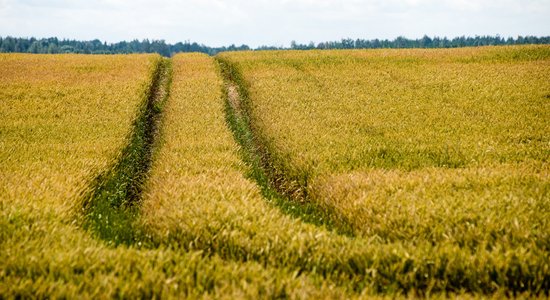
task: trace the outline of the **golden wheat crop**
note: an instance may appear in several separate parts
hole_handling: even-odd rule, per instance
[[[177,54],[171,62],[156,55],[105,56],[0,54],[0,297],[167,298],[367,298],[378,295],[403,296],[542,295],[549,290],[549,149],[549,47],[479,48],[475,49],[275,52],[240,52],[223,54],[216,59],[200,54]],[[93,213],[107,235],[97,234],[82,223],[89,191],[101,187],[100,173],[113,178],[98,198],[102,206]],[[127,180],[145,181],[131,209],[125,210]],[[152,125],[153,140],[145,141],[144,122],[151,122],[149,109],[159,115],[160,129]],[[152,95],[163,96],[173,78],[168,98],[144,109]],[[120,225],[130,238],[121,243],[112,243],[108,236],[121,233]],[[112,217],[130,212],[133,217],[114,225]],[[135,161],[152,154],[150,170]],[[119,193],[122,205],[112,203],[110,193]]]
[[[2,206],[12,211],[24,211],[37,216],[51,215],[66,218],[75,204],[77,193],[87,184],[89,180],[113,161],[122,147],[143,94],[148,85],[149,71],[154,65],[154,57],[141,55],[129,56],[35,55],[12,54],[1,54],[0,60],[1,142],[0,186]]]

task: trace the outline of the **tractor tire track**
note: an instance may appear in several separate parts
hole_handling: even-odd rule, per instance
[[[340,234],[348,236],[355,236],[352,227],[333,212],[319,205],[308,196],[307,177],[302,184],[288,177],[284,173],[274,167],[272,151],[266,146],[258,129],[254,127],[250,114],[250,101],[244,81],[239,71],[233,63],[224,58],[216,57],[224,83],[224,94],[226,98],[226,119],[235,139],[242,149],[241,154],[244,161],[251,166],[251,174],[248,174],[250,178],[254,179],[260,188],[265,199],[276,206],[288,215],[301,219],[303,222],[325,227]]]
[[[157,147],[162,117],[162,109],[168,97],[171,83],[172,69],[171,60],[159,57],[151,77],[152,81],[129,135],[128,143],[113,166],[95,178],[83,202],[84,227],[90,230],[94,235],[112,245],[127,244],[145,245],[148,240],[144,232],[136,226],[136,220],[138,216],[142,190],[152,164],[154,153]]]

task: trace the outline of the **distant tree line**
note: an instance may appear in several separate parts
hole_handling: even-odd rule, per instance
[[[97,39],[89,41],[82,41],[65,39],[61,40],[55,37],[38,39],[34,38],[19,38],[7,36],[8,37],[0,37],[0,52],[45,53],[71,53],[94,54],[117,54],[140,53],[158,53],[164,56],[171,56],[176,53],[183,52],[200,52],[212,55],[226,51],[232,51],[251,50],[250,46],[244,45],[238,46],[234,45],[219,47],[210,47],[205,45],[187,41],[170,44],[162,40],[135,40],[108,44]],[[280,50],[296,49],[300,50],[319,49],[363,49],[386,48],[445,48],[468,47],[496,45],[546,44],[550,44],[550,37],[522,36],[505,38],[498,36],[456,37],[452,39],[426,36],[418,39],[410,39],[403,37],[398,37],[392,40],[386,39],[343,39],[339,41],[332,41],[317,43],[311,42],[307,44],[302,44],[292,41],[290,47],[261,46],[252,50]]]
[[[392,40],[384,39],[374,39],[370,40],[360,39],[343,39],[339,41],[334,41],[324,42],[316,44],[312,42],[308,44],[299,44],[294,41],[291,42],[291,49],[298,49],[302,50],[315,49],[364,49],[387,48],[446,48],[469,47],[500,45],[544,44],[550,44],[550,36],[545,37],[527,36],[519,36],[515,38],[510,37],[504,38],[498,35],[494,36],[456,37],[452,39],[436,37],[431,38],[427,36],[417,39],[409,39],[401,36]]]
[[[0,37],[0,52],[44,53],[54,54],[59,53],[103,54],[118,54],[141,53],[158,53],[164,56],[170,56],[176,53],[183,52],[200,52],[212,55],[225,51],[238,51],[251,49],[246,45],[237,46],[233,45],[225,47],[211,47],[189,41],[172,44],[167,43],[163,40],[151,40],[145,39],[141,41],[137,40],[133,40],[129,42],[125,41],[114,43],[110,43],[102,42],[97,39],[89,41],[81,41],[65,39],[61,40],[55,37],[38,39],[34,38],[19,38],[7,36],[9,37]]]

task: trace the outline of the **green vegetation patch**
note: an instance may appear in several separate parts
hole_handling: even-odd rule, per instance
[[[128,144],[124,149],[115,165],[97,177],[84,204],[85,226],[93,231],[98,237],[115,245],[122,244],[136,244],[141,245],[148,240],[144,232],[136,226],[136,221],[140,211],[141,192],[153,159],[154,150],[161,120],[162,108],[168,96],[171,80],[171,60],[159,58],[156,66],[151,75],[151,84],[145,95],[133,125]]]

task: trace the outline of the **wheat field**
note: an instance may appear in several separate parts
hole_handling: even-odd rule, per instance
[[[248,51],[223,53],[213,57],[202,54],[178,54],[168,60],[157,55],[52,55],[0,54],[0,298],[266,298],[317,299],[449,297],[468,298],[547,297],[550,286],[550,183],[548,159],[550,152],[550,46],[518,46],[425,50]]]

